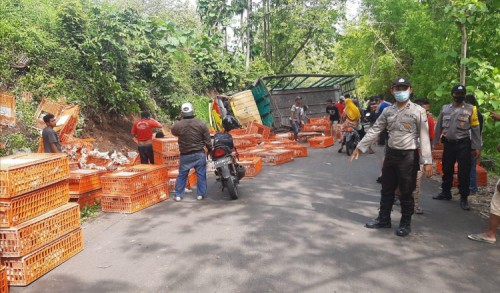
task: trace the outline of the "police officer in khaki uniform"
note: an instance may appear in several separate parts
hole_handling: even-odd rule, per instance
[[[360,151],[365,152],[372,143],[377,140],[379,134],[387,128],[389,135],[388,144],[382,170],[382,187],[379,214],[377,218],[367,223],[364,227],[371,228],[391,228],[391,212],[395,197],[395,191],[398,186],[401,193],[400,199],[402,216],[400,222],[399,227],[396,231],[396,235],[406,237],[411,231],[411,217],[414,212],[414,200],[412,193],[416,186],[416,176],[421,164],[423,164],[425,173],[428,178],[432,175],[432,159],[426,111],[419,105],[412,103],[409,99],[412,92],[410,81],[405,78],[396,78],[392,84],[391,91],[396,100],[396,104],[386,107],[373,126],[361,141],[351,157],[351,161],[359,156]],[[421,156],[418,151],[419,146],[421,150]]]
[[[457,85],[452,88],[451,93],[453,100],[451,104],[444,105],[436,123],[435,136],[433,143],[437,143],[440,138],[444,146],[442,164],[443,162],[442,192],[432,198],[438,200],[448,200],[452,199],[451,190],[453,179],[455,161],[458,163],[458,176],[460,199],[460,205],[463,210],[470,210],[467,198],[470,192],[469,187],[470,182],[471,156],[479,159],[481,146],[481,136],[477,111],[472,105],[465,104],[466,88],[462,85]]]

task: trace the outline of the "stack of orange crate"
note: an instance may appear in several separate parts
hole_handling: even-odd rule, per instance
[[[155,165],[163,165],[170,169],[178,168],[179,165],[180,155],[178,140],[176,137],[167,137],[163,138],[154,138],[152,142],[153,152],[154,150],[154,155]]]
[[[79,252],[83,249],[83,238],[80,222],[79,206],[74,203],[68,203],[69,197],[69,165],[67,156],[63,154],[37,154],[16,155],[0,158],[0,250],[1,264],[7,268],[7,280],[11,286],[26,286]]]
[[[6,267],[2,266],[0,268],[0,293],[8,293],[9,291],[8,283],[7,280],[7,276]]]
[[[103,212],[133,213],[153,205],[167,199],[169,191],[168,184],[168,171],[166,166],[140,164],[118,171],[101,176],[102,195],[101,198],[101,207]]]
[[[169,170],[168,175],[168,183],[170,192],[174,192],[175,190],[175,186],[177,178],[179,174],[179,169],[174,169],[176,170]],[[191,189],[193,187],[197,184],[197,174],[196,174],[194,169],[191,169],[189,173],[188,178],[186,183],[186,187],[187,189]]]
[[[101,185],[100,176],[104,175],[105,171],[98,170],[80,169],[75,170],[71,170],[69,179],[70,201],[75,202],[79,204],[80,208],[93,205],[100,202],[102,192]]]

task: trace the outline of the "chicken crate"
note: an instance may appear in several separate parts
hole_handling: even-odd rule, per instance
[[[70,172],[76,170],[80,169],[79,163],[77,162],[69,162],[69,166]]]
[[[14,227],[6,229],[0,229],[0,257],[19,257],[28,254],[76,229],[80,227],[80,211],[78,205],[74,203],[68,203],[60,207],[50,211],[38,217],[32,219]]]
[[[238,157],[239,159],[248,158],[252,158],[258,156],[258,154],[264,152],[268,151],[268,149],[263,147],[260,147],[256,148],[246,149],[242,151],[238,151]]]
[[[329,124],[329,116],[324,116],[326,117],[315,117],[309,118],[308,124]]]
[[[477,178],[477,186],[487,186],[487,173],[485,169],[479,166],[476,166]],[[457,171],[455,171],[455,173],[453,176],[453,187],[458,187],[458,182],[459,184]]]
[[[323,134],[316,132],[299,132],[298,135],[298,142],[303,143],[308,143],[309,139],[316,137],[322,137],[323,135]]]
[[[293,145],[297,145],[297,141],[291,140],[280,140],[272,141],[268,140],[264,142],[263,147],[281,147]]]
[[[91,206],[101,202],[102,193],[102,189],[98,189],[82,194],[71,194],[70,197],[70,201],[73,202],[77,203],[80,207],[81,210],[85,207]]]
[[[310,123],[302,126],[301,130],[305,132],[322,132],[326,135],[328,136],[331,135],[331,128],[329,123],[314,124],[310,124]]]
[[[264,165],[280,165],[294,160],[294,151],[282,149],[278,149],[274,150],[268,150],[264,152],[258,153],[257,155],[262,158],[262,161]]]
[[[178,168],[180,159],[180,152],[164,152],[162,153],[154,152],[154,159],[155,165],[162,165],[167,167],[168,168]]]
[[[17,122],[16,121],[16,104],[14,95],[6,93],[0,93],[0,123],[8,124]]]
[[[101,176],[101,180],[102,192],[107,195],[118,195],[125,196],[134,194],[145,190],[150,187],[155,186],[167,181],[168,177],[168,171],[166,166],[141,164]]]
[[[246,169],[245,177],[254,177],[258,175],[261,172],[262,168],[262,158],[260,157],[251,157],[249,158],[245,158],[238,161],[239,164],[244,166]]]
[[[77,229],[25,256],[12,258],[1,258],[1,264],[7,267],[7,279],[10,286],[26,286],[83,250],[83,234],[81,228],[77,228]]]
[[[101,208],[103,212],[132,213],[139,211],[169,198],[169,190],[168,183],[163,183],[163,184],[150,188],[141,192],[136,193],[129,196],[121,196],[109,195],[103,194],[101,200]]]
[[[168,177],[169,177],[168,181],[169,189],[172,193],[173,192],[175,191],[175,186],[177,178],[179,173],[178,169],[176,170],[170,170],[168,173]],[[197,175],[194,169],[191,169],[189,172],[187,181],[186,182],[186,188],[190,189],[195,186],[196,186],[197,182]]]
[[[312,148],[326,148],[334,145],[334,138],[330,136],[320,136],[316,137],[313,137],[309,139],[308,138],[309,146]]]
[[[229,134],[233,135],[234,136],[239,135],[243,135],[247,134],[247,129],[234,129],[230,131],[229,130]]]
[[[0,293],[8,293],[9,291],[8,283],[7,278],[7,271],[5,266],[0,266]]]
[[[33,153],[29,154],[18,154],[0,158],[0,198],[10,198],[18,196],[64,180],[68,179],[69,175],[69,161],[66,154],[46,154]]]
[[[83,194],[93,190],[100,189],[101,187],[101,182],[100,177],[106,173],[105,171],[97,170],[81,169],[77,169],[79,170],[74,170],[70,171],[69,186],[70,194]]]
[[[241,149],[246,148],[253,147],[257,145],[257,139],[255,136],[249,135],[243,135],[241,136],[233,136],[233,142],[235,147]]]
[[[285,149],[294,151],[294,157],[308,157],[308,150],[306,146],[296,145],[288,145],[284,147]]]
[[[282,133],[276,134],[275,133],[274,138],[269,138],[272,139],[276,141],[285,140],[292,140],[293,138],[293,134],[289,132],[285,133]]]
[[[29,220],[61,206],[65,204],[69,201],[69,188],[67,180],[46,187],[21,196],[10,199],[0,199],[0,228],[8,228]]]
[[[432,159],[435,160],[442,160],[443,156],[443,150],[438,150],[434,149],[433,151],[432,149]]]
[[[440,160],[435,160],[436,164],[436,173],[437,175],[441,175],[443,174],[442,165],[442,161]]]
[[[179,152],[178,138],[174,137],[170,137],[168,138],[153,138],[152,143],[153,151],[158,153],[169,152]]]
[[[247,127],[247,134],[261,134],[263,139],[269,139],[270,133],[271,133],[271,129],[268,127],[263,125],[256,122],[250,122]]]

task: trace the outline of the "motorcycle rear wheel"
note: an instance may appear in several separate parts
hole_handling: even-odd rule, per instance
[[[227,180],[226,182],[226,186],[229,192],[231,200],[235,200],[238,199],[238,192],[237,187],[235,183],[234,179],[231,175]]]
[[[356,147],[356,145],[354,141],[354,138],[350,138],[352,139],[350,140],[346,143],[346,152],[348,156],[351,156],[353,152]]]

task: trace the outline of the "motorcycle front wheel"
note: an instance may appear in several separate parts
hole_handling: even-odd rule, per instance
[[[235,200],[238,199],[238,191],[235,182],[234,178],[231,176],[227,179],[226,184],[226,186],[229,192],[231,200]]]

